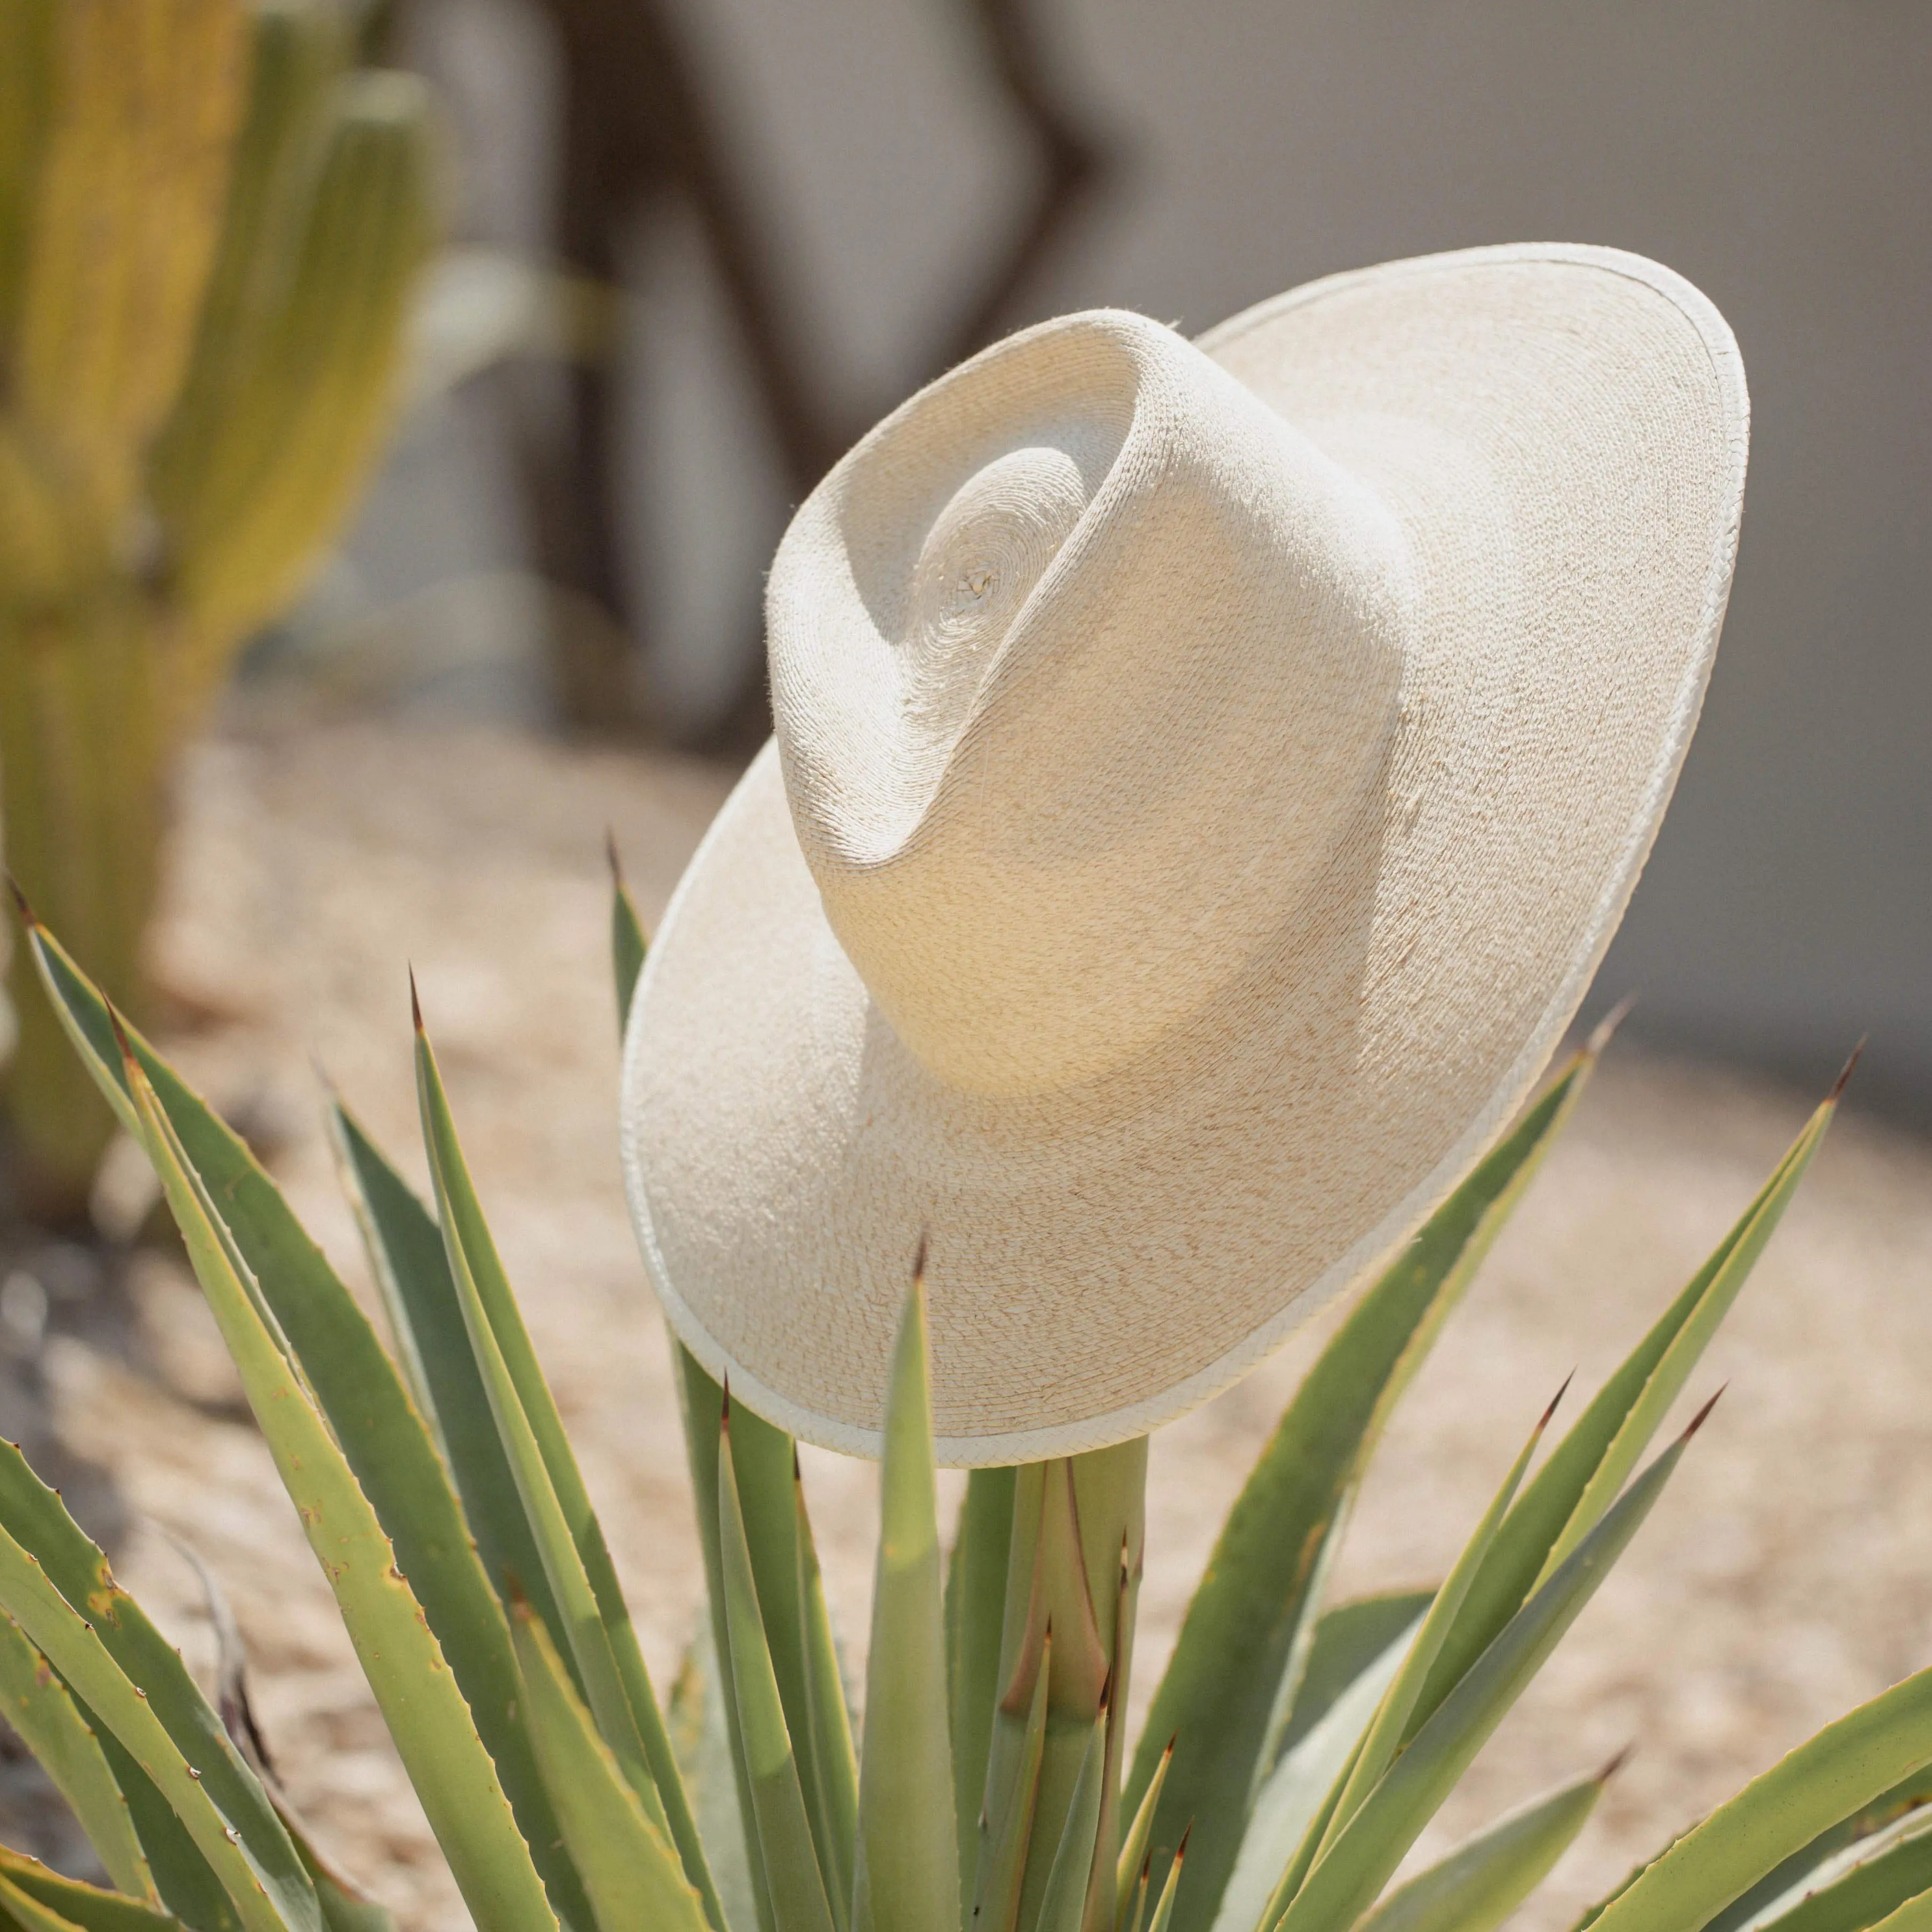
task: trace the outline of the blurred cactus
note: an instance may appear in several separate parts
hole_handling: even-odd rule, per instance
[[[140,935],[153,898],[166,762],[248,637],[297,596],[352,506],[391,423],[412,284],[433,234],[427,106],[419,86],[400,74],[353,70],[353,19],[323,0],[0,0],[0,830],[8,866],[30,899],[67,933],[116,1000],[141,1009]],[[80,1209],[111,1120],[68,1056],[24,958],[13,961],[7,981],[19,1032],[5,1088],[18,1180],[29,1208],[58,1218]]]

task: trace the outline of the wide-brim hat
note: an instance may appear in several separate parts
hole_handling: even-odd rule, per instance
[[[652,947],[626,1042],[622,1129],[628,1193],[650,1277],[677,1336],[748,1405],[806,1439],[876,1453],[892,1340],[923,1238],[940,1460],[983,1465],[1089,1450],[1146,1431],[1217,1390],[1406,1239],[1514,1114],[1572,1018],[1635,885],[1700,712],[1733,568],[1746,460],[1747,392],[1734,339],[1712,304],[1671,271],[1612,250],[1523,245],[1438,256],[1328,278],[1258,305],[1190,343],[1143,316],[1103,310],[1048,322],[990,348],[913,398],[856,446],[802,506],[778,551],[766,603],[776,728],[692,861]]]

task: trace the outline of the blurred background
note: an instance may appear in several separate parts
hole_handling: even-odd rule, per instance
[[[1931,1657],[1932,1408],[1932,8],[1894,0],[130,0],[162,27],[130,62],[103,0],[8,0],[0,42],[0,835],[36,904],[260,1151],[345,1277],[369,1285],[320,1123],[316,1060],[414,1174],[405,964],[412,961],[478,1179],[614,1542],[654,1673],[673,1676],[698,1595],[674,1394],[616,1183],[602,839],[610,827],[650,917],[767,724],[758,614],[764,568],[793,506],[858,434],[960,355],[1029,320],[1092,304],[1126,304],[1192,332],[1300,280],[1401,255],[1518,239],[1613,244],[1669,262],[1716,301],[1742,343],[1755,416],[1742,556],[1717,674],[1674,806],[1584,1018],[1635,992],[1627,1035],[1405,1408],[1343,1563],[1349,1589],[1436,1576],[1565,1371],[1600,1378],[1727,1228],[1857,1039],[1870,1035],[1851,1104],[1709,1364],[1736,1384],[1656,1521],[1447,1814],[1457,1832],[1635,1739],[1642,1748],[1528,1924],[1554,1930],[1643,1853],[1818,1724]],[[197,1294],[155,1221],[140,1160],[83,1089],[52,1106],[69,1061],[16,968],[0,1023],[0,1416],[199,1663],[210,1653],[200,1586],[163,1531],[189,1536],[233,1596],[286,1783],[321,1832],[415,1926],[462,1919]],[[1217,1520],[1321,1330],[1156,1443],[1142,1695],[1153,1684]],[[870,1470],[808,1457],[833,1607],[850,1639],[866,1629]],[[0,1730],[0,1830],[56,1859],[82,1857],[46,1789]],[[62,175],[63,141],[112,181]]]
[[[1868,1032],[1864,1102],[1932,1119],[1932,13],[1901,0],[1630,0],[1611,8],[1523,0],[1226,0],[1184,7],[1164,0],[652,0],[602,15],[591,0],[412,0],[400,32],[455,118],[465,235],[611,278],[626,297],[608,363],[569,386],[515,371],[476,386],[414,425],[348,552],[345,593],[446,634],[446,650],[500,650],[533,713],[607,728],[614,708],[545,676],[530,603],[464,593],[476,573],[538,568],[621,622],[626,698],[662,738],[740,751],[757,727],[759,573],[790,509],[827,457],[965,346],[1034,318],[1097,303],[1128,305],[1193,331],[1300,280],[1389,257],[1504,240],[1586,240],[1652,254],[1703,287],[1736,329],[1753,388],[1754,446],[1742,556],[1718,672],[1676,805],[1598,990],[1600,1005],[1634,990],[1639,1036],[1816,1080]]]

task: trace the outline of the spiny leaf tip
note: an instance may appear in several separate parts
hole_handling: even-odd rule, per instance
[[[9,870],[6,874],[6,881],[19,915],[23,923],[30,928],[38,929],[40,923],[24,891],[16,876]]]
[[[1595,1774],[1594,1781],[1600,1786],[1607,1784],[1630,1760],[1636,1753],[1636,1745],[1633,1742],[1624,1745],[1612,1756]]]
[[[122,1016],[113,1003],[104,997],[103,1003],[124,1065],[131,1070],[138,1070],[138,1064]]]
[[[1574,1380],[1576,1370],[1573,1367],[1548,1404],[1537,1426],[1537,1432],[1540,1434],[1549,1425]]]
[[[1862,1036],[1853,1048],[1828,1096],[1826,1105],[1835,1106],[1841,1097],[1861,1060],[1869,1036]]]
[[[1683,1439],[1687,1442],[1699,1431],[1728,1387],[1728,1383],[1724,1384],[1706,1402],[1693,1418],[1684,1431]]]

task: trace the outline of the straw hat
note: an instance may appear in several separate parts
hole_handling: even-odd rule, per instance
[[[630,1199],[650,1275],[676,1332],[755,1410],[829,1447],[876,1452],[890,1343],[923,1231],[941,1460],[991,1464],[1090,1449],[1145,1431],[1217,1390],[1410,1234],[1519,1107],[1574,1012],[1637,879],[1698,716],[1732,575],[1746,458],[1746,388],[1732,334],[1699,292],[1657,264],[1610,250],[1526,245],[1443,255],[1329,278],[1260,304],[1193,344],[1138,314],[1097,310],[1027,329],[952,371],[885,419],[813,491],[778,548],[766,607],[776,734],[721,812],[673,899],[642,981],[626,1046],[622,1138]]]

